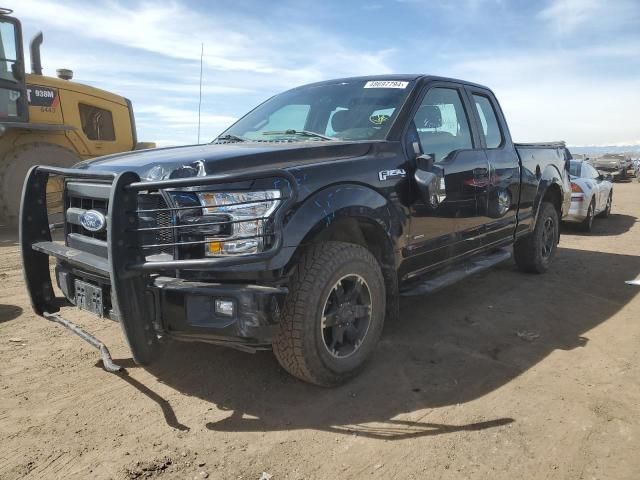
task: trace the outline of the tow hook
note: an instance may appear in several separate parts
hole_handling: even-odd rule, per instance
[[[72,322],[55,313],[43,312],[43,316],[49,320],[61,324],[100,351],[104,369],[110,372],[118,372],[123,370],[122,367],[114,363],[108,348],[99,340]]]

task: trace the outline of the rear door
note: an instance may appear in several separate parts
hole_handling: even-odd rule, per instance
[[[408,143],[415,154],[429,155],[433,159],[435,168],[443,174],[439,180],[440,194],[427,205],[417,191],[417,184],[413,184],[414,193],[411,206],[411,224],[407,250],[413,258],[413,265],[421,270],[466,253],[480,247],[483,233],[483,220],[478,216],[483,210],[482,205],[486,200],[486,193],[489,181],[489,165],[485,154],[479,147],[478,140],[474,135],[469,113],[471,107],[462,87],[456,83],[438,82],[429,85],[414,110],[408,133]]]
[[[467,87],[467,93],[470,101],[473,105],[473,112],[478,128],[483,151],[488,162],[490,171],[486,202],[482,204],[482,211],[478,214],[486,226],[486,234],[483,240],[485,246],[496,245],[509,241],[513,238],[517,221],[517,215],[520,192],[520,168],[518,156],[512,142],[501,110],[493,94],[487,90],[475,87]]]

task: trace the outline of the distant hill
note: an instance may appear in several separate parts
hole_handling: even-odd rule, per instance
[[[640,157],[640,145],[624,145],[622,146],[568,146],[571,152],[575,153],[597,155],[601,155],[607,153],[628,153],[636,157]]]

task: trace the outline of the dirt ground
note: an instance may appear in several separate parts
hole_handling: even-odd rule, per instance
[[[401,320],[387,326],[374,358],[365,373],[340,389],[322,389],[298,382],[280,369],[270,351],[253,355],[206,345],[177,344],[160,364],[146,371],[132,364],[118,325],[67,309],[63,313],[103,339],[127,373],[112,374],[102,370],[97,351],[59,326],[33,315],[23,287],[18,245],[10,232],[0,237],[0,478],[164,478],[257,479],[273,474],[273,479],[426,478],[636,479],[640,477],[640,288],[623,283],[640,275],[640,184],[615,184],[613,214],[608,220],[597,220],[592,235],[565,228],[554,267],[544,276],[520,274],[511,261],[432,295],[403,300]]]

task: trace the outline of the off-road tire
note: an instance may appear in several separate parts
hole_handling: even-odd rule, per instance
[[[547,271],[555,255],[559,238],[559,223],[558,214],[553,204],[546,202],[542,202],[540,208],[536,225],[533,232],[525,237],[518,239],[514,246],[514,257],[516,264],[521,271],[532,273],[543,273]],[[544,232],[547,220],[551,222],[553,226],[553,241],[550,247],[550,252],[547,256],[543,254],[543,250],[545,237]]]
[[[605,208],[598,216],[602,218],[608,218],[611,213],[612,203],[612,196],[613,192],[610,192],[607,202],[607,204]]]
[[[71,151],[58,145],[42,142],[35,142],[16,147],[0,157],[0,225],[13,227],[17,225],[24,180],[29,169],[35,165],[43,165],[69,167],[80,161],[78,155]],[[61,199],[58,206],[56,201],[51,201],[53,195],[48,195],[48,207],[55,211],[62,211],[61,194],[54,197]]]
[[[385,283],[379,263],[369,251],[361,246],[344,242],[328,241],[311,246],[298,262],[293,271],[278,330],[273,341],[273,350],[281,366],[292,375],[307,382],[322,386],[335,386],[356,375],[363,367],[373,352],[382,331],[385,313]],[[357,275],[366,281],[371,300],[370,319],[369,327],[358,348],[350,357],[340,359],[333,357],[325,347],[321,325],[325,304],[336,282],[346,275]]]
[[[595,217],[595,197],[590,203],[588,209],[586,218],[581,222],[581,227],[584,232],[591,232],[593,228],[593,224]]]

